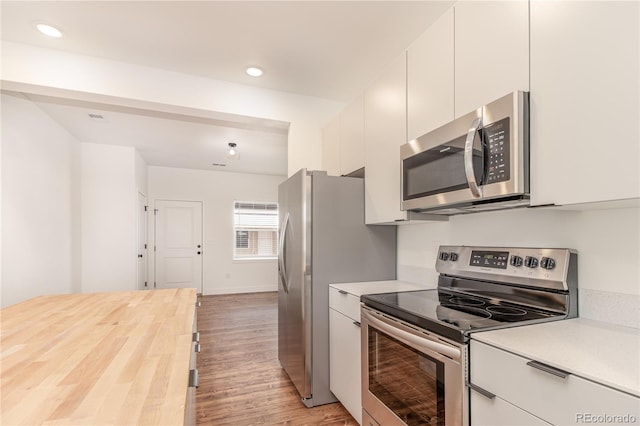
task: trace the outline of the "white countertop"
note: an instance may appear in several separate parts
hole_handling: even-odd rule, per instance
[[[475,333],[471,335],[472,339],[482,342],[530,359],[536,360],[579,376],[640,397],[640,330],[633,328],[613,325],[581,318],[571,319],[529,326]]]
[[[365,294],[371,294],[403,291],[422,290],[434,288],[418,284],[395,280],[389,280],[387,281],[375,281],[363,282],[339,283],[331,284],[330,287],[345,291],[351,294],[359,297]]]

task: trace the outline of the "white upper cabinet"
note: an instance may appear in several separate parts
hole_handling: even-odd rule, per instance
[[[407,142],[406,127],[406,54],[405,52],[386,68],[383,73],[365,92],[364,106],[365,106],[365,218],[366,224],[385,223],[391,223],[398,220],[405,220],[407,216],[406,212],[400,210],[400,151],[399,146]]]
[[[340,114],[340,162],[341,174],[346,175],[364,167],[364,95],[361,95],[347,106]]]
[[[455,117],[459,117],[507,94],[516,90],[529,91],[529,1],[516,0],[514,1],[460,1],[454,6],[455,22]],[[565,37],[564,31],[556,36]]]
[[[531,195],[533,205],[556,204],[568,204],[640,198],[640,138],[638,121],[640,116],[639,58],[640,46],[639,21],[639,3],[635,1],[566,2],[532,1],[531,6]]]
[[[364,167],[364,95],[361,95],[342,110],[339,115],[326,125],[322,130],[322,152],[323,168],[329,175],[336,176],[347,175]]]
[[[340,117],[336,116],[333,120],[326,125],[322,130],[322,156],[323,170],[327,171],[328,175],[335,176],[341,176],[340,157]]]
[[[440,18],[408,48],[407,55],[407,139],[412,140],[454,119],[454,13],[452,7]]]

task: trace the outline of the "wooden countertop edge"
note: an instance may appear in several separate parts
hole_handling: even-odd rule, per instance
[[[0,424],[182,424],[185,420],[191,351],[191,336],[195,313],[196,289],[162,290],[41,296],[0,310],[1,333],[0,352],[3,361],[0,365]]]

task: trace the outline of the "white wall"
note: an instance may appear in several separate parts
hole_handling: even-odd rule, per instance
[[[571,211],[551,209],[523,209],[452,216],[448,222],[430,222],[425,224],[401,226],[398,232],[398,279],[428,284],[434,283],[437,275],[434,269],[439,244],[498,246],[516,246],[572,248],[578,250],[579,279],[579,316],[640,328],[640,212],[638,208],[622,208],[618,209]]]
[[[137,192],[141,193],[146,196],[148,196],[148,171],[147,164],[141,156],[137,150],[135,152],[135,168],[136,184],[136,188]]]
[[[79,262],[74,258],[79,251],[78,243],[79,231],[79,208],[77,185],[80,143],[34,104],[20,95],[2,94],[1,138],[2,142],[2,294],[1,306],[7,306],[39,295],[74,292],[79,288]]]
[[[152,109],[162,106],[173,107],[172,111],[178,112],[177,107],[271,119],[290,123],[288,142],[288,174],[292,174],[301,168],[320,169],[322,165],[321,152],[321,128],[344,107],[344,103],[318,98],[264,89],[157,69],[68,53],[10,42],[2,41],[0,62],[3,87],[27,93],[35,93],[66,98],[133,106],[145,108],[144,102],[154,103]]]
[[[233,217],[234,201],[248,201],[277,202],[277,185],[284,180],[285,176],[273,176],[183,169],[149,166],[149,200],[151,207],[156,199],[170,200],[203,201],[203,231],[204,235],[203,268],[203,291],[204,295],[217,294],[270,291],[277,291],[277,262],[273,260],[254,261],[242,260],[233,261]],[[153,216],[149,225],[153,227]],[[150,232],[151,239],[154,232]]]
[[[137,262],[136,241],[136,213],[137,199],[136,176],[136,154],[134,148],[128,147],[82,143],[81,148],[81,195],[82,217],[81,223],[82,267],[82,292],[127,291],[136,290],[136,266]]]

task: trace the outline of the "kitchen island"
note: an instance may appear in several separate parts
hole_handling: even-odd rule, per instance
[[[196,297],[195,288],[161,290],[41,296],[1,310],[0,423],[13,425],[62,424],[92,425],[105,424],[180,425],[193,422],[193,407],[188,407],[189,397],[190,368],[194,368],[193,338]]]

